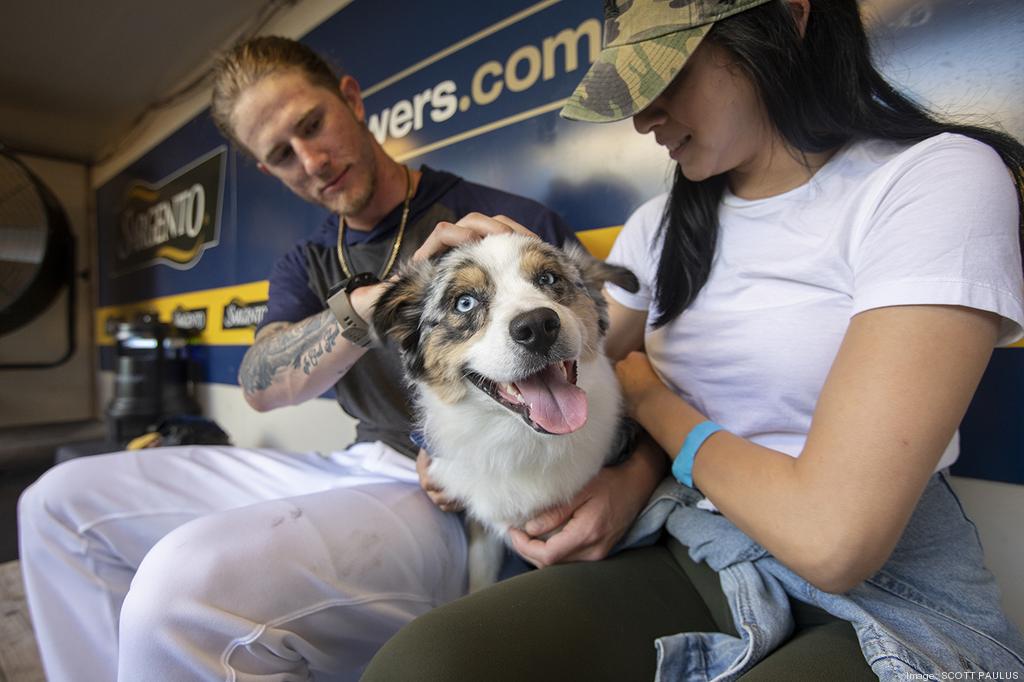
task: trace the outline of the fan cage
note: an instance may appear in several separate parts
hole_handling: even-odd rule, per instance
[[[72,282],[74,275],[74,250],[67,217],[53,193],[19,159],[0,151],[0,335],[9,333],[23,326],[45,311],[63,288]]]

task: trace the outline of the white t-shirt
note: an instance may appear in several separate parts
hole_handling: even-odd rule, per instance
[[[797,457],[804,445],[817,400],[852,315],[872,308],[912,304],[960,305],[994,312],[1003,317],[999,344],[1012,343],[1024,334],[1024,288],[1019,240],[1016,188],[1004,164],[989,146],[959,135],[943,134],[911,146],[875,141],[851,144],[839,152],[805,185],[768,199],[744,200],[727,191],[721,203],[719,240],[709,279],[692,304],[670,324],[646,332],[646,353],[662,380],[703,414],[737,435]],[[667,194],[646,202],[628,219],[607,260],[632,268],[642,286],[635,295],[609,284],[609,293],[627,308],[648,311],[649,322],[657,317],[653,291],[662,243],[656,238]],[[956,437],[938,464],[947,467],[959,455]]]

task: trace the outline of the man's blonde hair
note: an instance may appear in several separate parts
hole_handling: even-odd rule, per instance
[[[211,115],[220,132],[240,149],[251,155],[250,151],[236,137],[231,119],[237,100],[244,91],[267,76],[290,69],[298,70],[315,86],[320,86],[340,96],[339,85],[341,76],[319,55],[307,46],[295,40],[277,36],[260,36],[244,41],[224,52],[217,58],[213,71],[213,90],[211,104]]]

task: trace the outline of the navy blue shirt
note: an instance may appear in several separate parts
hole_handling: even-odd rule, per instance
[[[561,245],[576,238],[571,228],[556,214],[535,201],[470,182],[452,174],[424,167],[418,188],[410,203],[410,214],[397,260],[410,257],[440,221],[454,222],[473,211],[488,215],[505,215],[520,223],[550,243]],[[415,450],[409,439],[412,423],[411,403],[397,351],[392,344],[370,350],[334,386],[338,401],[345,412],[357,420],[357,441],[383,441],[401,452],[415,457]],[[346,281],[338,259],[337,246],[339,226],[338,215],[332,215],[310,238],[299,242],[276,262],[271,272],[268,308],[260,327],[272,322],[298,322],[326,309],[329,292]],[[351,272],[379,272],[389,256],[403,210],[400,204],[369,231],[346,230],[346,257]]]

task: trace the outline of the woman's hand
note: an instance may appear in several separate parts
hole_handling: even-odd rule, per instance
[[[509,529],[509,537],[513,548],[527,560],[539,567],[572,561],[593,561],[603,559],[625,534],[667,471],[667,461],[662,452],[645,438],[631,458],[618,466],[604,468],[568,503],[547,510],[525,524],[524,529]]]
[[[640,406],[652,395],[668,389],[654,371],[645,353],[633,351],[615,365],[615,369],[622,391],[624,402],[629,416],[642,424],[638,414]]]
[[[416,460],[416,467],[420,484],[432,502],[444,512],[460,512],[465,506],[457,499],[448,497],[440,486],[436,485],[430,477],[428,472],[431,461],[429,454],[421,447]]]
[[[495,234],[516,233],[538,238],[535,234],[522,225],[503,215],[489,217],[479,213],[471,213],[454,223],[440,222],[413,255],[412,260],[423,260],[442,253],[450,248],[481,239],[486,236]]]

